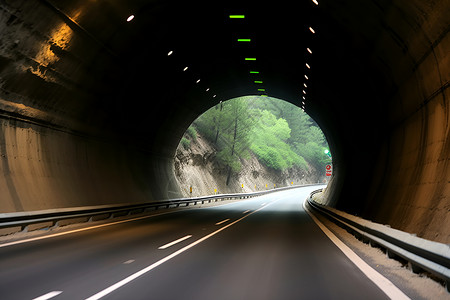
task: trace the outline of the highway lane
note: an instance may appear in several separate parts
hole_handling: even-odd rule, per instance
[[[303,209],[302,202],[315,187],[307,187],[300,189],[280,192],[218,207],[183,210],[110,226],[98,228],[42,240],[0,248],[0,299],[33,299],[45,295],[50,299],[169,299],[353,299],[388,299],[385,294],[356,267],[322,232]]]

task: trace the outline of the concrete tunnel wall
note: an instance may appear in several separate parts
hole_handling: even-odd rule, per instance
[[[160,80],[153,84],[166,92],[156,94],[160,101],[153,101],[150,109],[135,100],[143,90],[132,91],[134,76],[124,75],[137,60],[121,60],[118,49],[127,47],[118,29],[105,24],[118,20],[117,7],[80,1],[62,1],[58,10],[50,1],[6,1],[0,5],[0,171],[0,198],[1,212],[23,211],[62,207],[147,201],[165,199],[179,195],[172,169],[172,157],[183,132],[196,116],[214,104],[211,100],[202,100],[174,78],[158,65],[153,66]],[[334,174],[328,190],[330,205],[437,241],[450,242],[450,187],[449,90],[450,66],[449,1],[428,2],[398,1],[375,12],[367,2],[340,1],[343,3],[324,3],[324,14],[331,20],[328,26],[341,31],[333,42],[336,50],[327,54],[328,63],[323,63],[321,80],[326,88],[318,87],[316,94],[317,102],[311,104],[308,111],[323,129],[332,147]],[[343,66],[356,74],[351,78],[357,87],[339,94],[345,80],[336,66]],[[351,110],[361,106],[359,97],[366,93],[370,109],[365,116]],[[245,88],[225,87],[229,98],[249,94]],[[356,153],[354,145],[367,146],[366,153]],[[372,80],[383,83],[377,87],[369,87]],[[290,101],[289,96],[278,97]]]
[[[319,120],[325,120],[323,128],[328,134],[335,149],[334,164],[335,175],[328,188],[329,204],[358,215],[433,240],[450,243],[450,147],[450,110],[449,103],[450,59],[450,42],[448,14],[450,10],[448,1],[443,1],[433,6],[425,2],[398,1],[384,11],[385,15],[377,26],[366,19],[370,12],[362,10],[362,7],[336,6],[336,19],[345,18],[345,11],[359,8],[359,13],[353,12],[354,20],[345,20],[346,28],[358,28],[364,33],[339,45],[344,48],[350,44],[369,48],[376,67],[362,76],[369,78],[372,72],[383,70],[374,75],[380,77],[353,81],[352,90],[356,84],[359,96],[345,108],[354,107],[354,116],[345,131],[333,125],[343,120],[334,120],[330,123],[326,119],[334,119],[330,114],[316,115]],[[337,91],[343,88],[340,82],[332,87]],[[369,81],[379,82],[371,89]],[[368,187],[363,189],[356,188],[355,184]],[[376,94],[383,89],[381,94],[371,98],[371,94]],[[358,109],[366,102],[367,109]],[[378,110],[373,115],[369,112],[373,110]],[[365,134],[366,144],[362,141]],[[376,107],[383,107],[380,112]]]
[[[171,167],[171,158],[150,154],[148,150],[117,139],[108,127],[108,106],[115,107],[113,94],[118,92],[110,87],[115,85],[116,66],[112,64],[113,54],[104,54],[102,44],[88,35],[84,29],[77,27],[44,1],[27,1],[2,2],[0,6],[0,146],[0,212],[28,211],[55,208],[106,204],[139,202],[165,199],[179,195],[177,187],[169,186],[174,182]],[[115,122],[127,117],[122,114]]]

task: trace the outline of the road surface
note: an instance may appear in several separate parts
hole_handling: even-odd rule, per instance
[[[304,210],[302,204],[310,192],[318,187],[305,187],[300,189],[284,191],[225,205],[206,208],[181,210],[137,220],[9,246],[0,248],[0,300],[15,299],[152,299],[161,300],[192,299],[199,300],[278,299],[389,299],[386,295],[355,266],[327,237]]]

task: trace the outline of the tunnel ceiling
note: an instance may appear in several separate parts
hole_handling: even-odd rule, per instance
[[[195,113],[199,113],[220,101],[238,96],[252,94],[264,94],[288,100],[300,105],[303,95],[304,83],[309,84],[303,76],[307,74],[313,80],[312,72],[306,68],[307,60],[311,66],[313,60],[306,48],[315,49],[319,38],[309,31],[309,27],[319,26],[318,13],[314,3],[306,1],[294,4],[290,2],[268,5],[256,1],[243,3],[232,1],[219,5],[208,2],[164,2],[159,3],[141,4],[135,9],[124,10],[117,26],[122,30],[113,44],[128,73],[124,98],[131,92],[134,99],[144,97],[142,105],[157,113],[159,107],[167,105],[171,107],[182,105]],[[128,13],[136,16],[128,25],[123,21],[128,17]],[[231,19],[229,15],[244,15],[245,19]],[[238,42],[238,39],[250,39],[250,42]],[[257,61],[246,61],[245,58],[255,58]],[[259,74],[249,74],[256,70]]]
[[[327,122],[332,123],[336,121],[335,111],[369,104],[372,115],[383,112],[384,100],[395,90],[396,82],[388,64],[392,54],[375,45],[377,38],[388,29],[396,39],[394,25],[404,26],[402,18],[389,25],[384,16],[389,13],[399,15],[398,7],[385,1],[321,1],[317,6],[313,1],[264,3],[257,1],[229,1],[221,3],[206,1],[42,1],[57,17],[51,22],[54,27],[63,20],[77,35],[66,44],[60,40],[53,43],[51,50],[62,58],[49,67],[52,71],[67,73],[65,62],[74,57],[87,69],[88,75],[76,79],[75,85],[79,94],[76,100],[79,113],[75,117],[81,121],[114,130],[128,140],[143,145],[153,138],[154,121],[172,123],[170,119],[184,114],[186,125],[198,114],[220,101],[238,96],[252,94],[265,94],[301,105],[304,95],[306,110],[327,130]],[[45,102],[37,106],[73,114],[73,106],[47,97]],[[231,14],[245,15],[245,19],[230,19]],[[251,39],[251,42],[237,42],[238,38]],[[134,15],[134,19],[127,23],[129,15]],[[246,62],[245,58],[257,58]],[[256,70],[260,74],[249,74]]]
[[[418,62],[416,60],[429,52],[430,42],[437,37],[428,37],[422,27],[431,26],[427,20],[442,8],[448,10],[444,2],[434,5],[432,1],[318,1],[279,1],[275,3],[255,1],[228,1],[224,2],[198,1],[60,1],[37,0],[33,1],[9,1],[11,15],[6,22],[19,36],[9,38],[10,48],[19,50],[21,56],[12,59],[21,59],[29,54],[36,65],[21,67],[29,71],[20,78],[5,79],[1,87],[9,93],[3,98],[10,99],[17,98],[28,107],[58,115],[63,126],[71,127],[67,120],[72,120],[85,130],[89,125],[97,131],[100,127],[111,131],[128,141],[152,149],[151,143],[175,143],[182,133],[178,125],[186,126],[199,114],[220,101],[248,94],[265,94],[301,105],[304,96],[306,110],[323,128],[333,147],[336,124],[342,122],[354,129],[352,125],[361,121],[370,122],[386,117],[387,103]],[[36,55],[30,52],[30,41],[24,44],[24,28],[37,21],[36,29],[44,38],[40,46],[37,40],[32,47]],[[152,129],[162,123],[175,133],[171,142]],[[440,28],[448,28],[448,21],[440,14]],[[382,126],[371,133],[376,137],[384,132]],[[412,35],[417,35],[412,46],[405,40]],[[234,15],[245,15],[244,19],[228,17]],[[238,42],[238,39],[251,39],[251,42]],[[347,119],[350,110],[357,113]],[[32,82],[24,87],[23,80]],[[365,106],[364,115],[358,113]],[[49,117],[52,123],[57,123],[53,117]],[[126,21],[133,14],[134,20]],[[257,58],[246,62],[245,58]],[[249,74],[256,70],[260,74]]]

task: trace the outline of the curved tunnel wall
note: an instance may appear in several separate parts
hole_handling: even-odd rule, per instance
[[[0,142],[2,177],[0,184],[2,212],[26,211],[50,208],[85,206],[96,204],[125,203],[129,201],[146,200],[146,195],[136,188],[133,176],[129,166],[132,161],[122,149],[112,149],[112,145],[52,129],[15,120],[1,120],[1,133]]]
[[[187,127],[198,115],[218,101],[194,90],[182,71],[173,73],[190,54],[194,63],[204,60],[202,70],[216,76],[214,67],[230,67],[215,80],[210,79],[208,87],[220,93],[223,100],[252,93],[251,88],[242,83],[238,70],[226,60],[211,61],[217,53],[227,55],[235,50],[201,54],[186,40],[187,30],[168,23],[171,13],[177,5],[163,2],[138,8],[134,2],[68,1],[27,0],[3,2],[0,7],[0,107],[1,125],[0,148],[0,192],[2,212],[74,206],[158,200],[178,196],[178,188],[173,181],[172,158],[179,140]],[[313,100],[307,103],[306,110],[322,127],[333,150],[334,175],[328,191],[330,205],[435,240],[449,242],[450,215],[449,120],[450,37],[449,33],[449,1],[398,1],[391,3],[376,1],[321,1],[313,23],[324,33],[315,42],[314,79],[310,84]],[[298,104],[295,94],[298,89],[289,85],[292,68],[267,79],[284,85],[273,96]],[[124,20],[131,10],[146,13],[148,18],[125,27]],[[207,28],[205,20],[191,16],[182,20],[187,28]],[[171,21],[202,9],[181,4]],[[279,29],[280,33],[303,32],[297,19]],[[167,52],[172,49],[183,54],[168,61]],[[168,33],[178,32],[179,44],[169,47],[169,41],[178,40]],[[148,40],[143,37],[149,25],[153,30]],[[278,50],[267,45],[266,56]],[[212,44],[211,49],[220,49],[221,44]],[[226,36],[220,29],[214,34]],[[206,37],[202,31],[198,39]],[[273,67],[283,63],[277,60]]]
[[[367,73],[359,72],[363,79],[345,83],[359,89],[356,98],[348,95],[340,95],[339,99],[351,98],[346,108],[355,108],[349,123],[337,129],[333,124],[346,121],[341,119],[328,122],[334,116],[323,114],[317,117],[325,122],[324,130],[330,132],[337,154],[334,158],[336,176],[329,187],[330,204],[356,214],[431,239],[448,243],[450,239],[450,192],[450,150],[449,113],[450,50],[449,21],[441,12],[449,12],[449,3],[444,1],[433,5],[424,3],[399,2],[384,6],[382,19],[372,22],[367,17],[371,13],[356,6],[353,21],[345,21],[344,28],[350,29],[359,28],[360,32],[339,46],[345,47],[353,44],[353,50],[368,47],[372,67]],[[346,10],[352,10],[350,6],[336,7],[336,19],[343,18]],[[340,83],[332,87],[337,91],[343,88]],[[372,26],[372,31],[363,27]],[[351,36],[351,32],[346,32],[345,36]],[[368,187],[362,189],[354,185]]]

